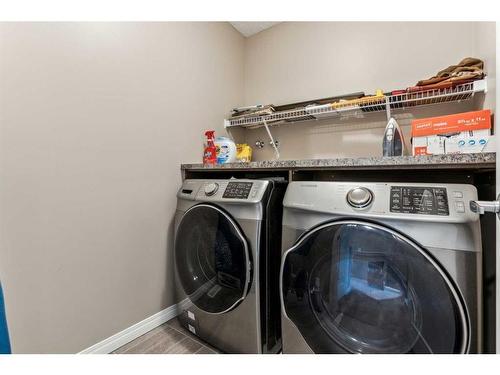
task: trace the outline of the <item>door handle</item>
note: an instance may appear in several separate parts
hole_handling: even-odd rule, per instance
[[[498,215],[498,216],[500,220],[500,196],[499,194],[496,201],[470,201],[470,208],[472,212],[480,214],[484,214],[488,212],[495,213]]]

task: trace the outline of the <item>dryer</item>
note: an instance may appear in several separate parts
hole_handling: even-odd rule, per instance
[[[478,198],[475,186],[456,184],[322,182],[290,182],[284,199],[282,260],[280,272],[280,295],[282,307],[282,335],[283,353],[481,353],[481,241],[479,216],[469,209],[469,202]]]
[[[227,179],[223,180],[185,180],[177,195],[178,199],[175,221],[175,240],[174,259],[177,298],[180,302],[179,320],[183,326],[216,348],[229,353],[273,353],[281,350],[280,306],[279,301],[279,269],[280,265],[282,202],[286,186],[285,182],[273,180]]]

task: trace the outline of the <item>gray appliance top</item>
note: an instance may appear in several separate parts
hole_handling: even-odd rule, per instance
[[[178,192],[177,197],[184,200],[206,202],[221,203],[256,204],[260,203],[269,184],[269,180],[241,179],[186,179]]]
[[[384,218],[394,220],[422,222],[457,223],[475,222],[479,220],[479,215],[470,211],[469,202],[477,199],[477,190],[473,185],[459,184],[416,183],[330,182],[304,182],[290,182],[284,200],[284,207],[294,209],[354,217],[377,218]]]

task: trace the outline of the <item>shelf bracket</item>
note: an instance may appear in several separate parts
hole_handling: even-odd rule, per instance
[[[274,149],[276,159],[279,159],[280,157],[279,151],[273,137],[271,133],[268,125],[265,119],[263,118],[262,117],[263,124],[271,141],[271,143]]]
[[[387,120],[388,122],[391,118],[391,115],[390,100],[389,96],[386,96],[385,101],[386,112]]]

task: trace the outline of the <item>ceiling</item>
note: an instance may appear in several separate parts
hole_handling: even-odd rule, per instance
[[[275,25],[281,22],[230,22],[232,26],[240,32],[243,36],[248,37],[258,33]]]

